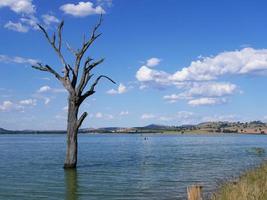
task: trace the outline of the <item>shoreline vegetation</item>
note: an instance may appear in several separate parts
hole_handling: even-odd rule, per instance
[[[212,196],[211,200],[266,200],[267,198],[267,161],[261,164],[261,165],[247,171],[240,176],[240,177],[233,181],[228,182],[219,187],[217,192],[215,192]]]
[[[159,134],[204,134],[225,133],[248,134],[252,134],[267,135],[267,124],[260,121],[244,122],[237,122],[219,121],[217,122],[206,122],[195,125],[168,126],[153,124],[147,126],[141,127],[132,127],[128,128],[122,127],[114,127],[94,128],[90,128],[80,129],[79,133],[111,133],[117,134],[121,133],[138,134],[144,134],[149,133],[154,134],[158,133]],[[67,132],[64,130],[7,130],[0,127],[0,134],[64,134]]]
[[[245,200],[267,200],[267,161],[265,160],[262,164],[246,171],[236,178],[232,180],[224,182],[219,186],[215,192],[211,194],[211,197],[207,198],[203,198],[203,187],[200,185],[193,185],[187,187],[187,192],[188,200]]]

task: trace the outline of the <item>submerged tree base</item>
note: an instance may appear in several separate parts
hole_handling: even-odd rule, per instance
[[[76,164],[64,164],[63,168],[66,169],[75,169],[76,168]]]
[[[267,198],[267,163],[265,163],[260,166],[243,174],[237,181],[233,182],[227,183],[220,188],[218,192],[213,195],[212,200],[253,200],[251,199],[260,200],[266,200]]]

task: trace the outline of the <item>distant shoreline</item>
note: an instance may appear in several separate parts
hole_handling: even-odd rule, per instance
[[[184,133],[178,132],[167,132],[169,131],[163,132],[159,132],[155,131],[155,132],[112,132],[79,132],[79,134],[88,135],[92,135],[96,134],[99,135],[103,134],[116,135],[128,134],[133,135],[139,135],[137,134],[143,135],[141,134],[148,135],[225,135],[229,134],[236,135],[256,135],[267,136],[267,134],[255,133],[239,133],[229,132],[231,133],[223,132],[219,132],[221,133],[215,132],[188,132]],[[66,131],[11,131],[7,132],[0,132],[0,135],[61,135],[66,134]]]
[[[262,164],[246,171],[233,181],[230,181],[222,184],[218,189],[213,195],[211,199],[212,200],[238,199],[250,199],[251,196],[258,200],[266,200],[267,196],[267,161],[265,160]]]
[[[244,134],[267,135],[267,124],[260,121],[244,122],[224,122],[220,121],[218,122],[208,122],[202,123],[195,125],[168,126],[163,125],[151,124],[147,126],[141,127],[131,127],[127,128],[123,127],[113,127],[95,128],[90,128],[80,129],[79,132],[81,134],[99,133],[99,134],[103,133],[110,134],[145,134],[213,134],[217,133],[218,134],[223,133]],[[0,134],[66,134],[66,130],[7,130],[0,127]]]

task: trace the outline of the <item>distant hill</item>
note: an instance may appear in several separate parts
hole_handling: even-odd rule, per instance
[[[0,133],[7,133],[11,131],[1,128],[0,129]]]
[[[143,127],[140,128],[149,129],[157,129],[161,130],[162,129],[166,129],[170,128],[170,126],[160,125],[155,124],[151,124]]]
[[[195,125],[168,126],[155,124],[150,124],[146,126],[140,127],[111,127],[95,128],[80,129],[78,133],[138,133],[195,133],[242,133],[263,134],[267,134],[267,124],[260,121],[244,122],[237,122],[219,121],[217,122],[206,122]],[[67,132],[63,130],[50,130],[46,131],[36,130],[12,131],[0,128],[0,134],[6,134],[10,133],[14,134],[18,133],[23,134],[64,134]]]

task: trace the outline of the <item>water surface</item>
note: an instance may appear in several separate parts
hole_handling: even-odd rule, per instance
[[[65,135],[0,135],[0,199],[12,199],[28,200],[43,199],[90,200],[98,199],[102,200],[133,199],[159,200],[170,199],[185,199],[186,191],[186,186],[198,183],[204,186],[206,193],[213,191],[217,183],[237,175],[242,171],[262,162],[267,156],[249,150],[254,147],[261,147],[267,151],[267,136],[259,135],[233,135],[229,134],[213,135],[133,135],[129,134],[111,135],[106,134],[80,135],[79,140],[79,159],[77,171],[64,171],[62,167],[65,154]]]

